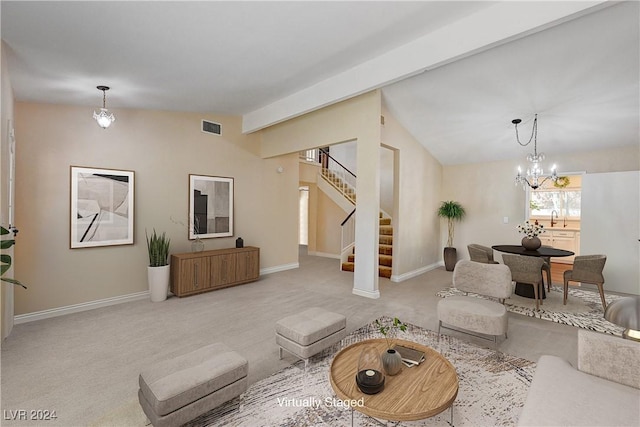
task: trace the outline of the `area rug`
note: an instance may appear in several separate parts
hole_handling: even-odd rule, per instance
[[[353,332],[340,342],[311,359],[305,372],[303,362],[299,362],[273,375],[250,386],[243,395],[187,424],[190,427],[217,426],[283,426],[287,427],[314,426],[352,426],[352,411],[337,400],[330,384],[328,373],[333,356],[342,348],[365,339],[382,337],[372,323]],[[440,342],[435,332],[409,324],[407,331],[400,334],[401,338],[429,346],[440,352],[455,366],[459,379],[459,392],[454,404],[454,426],[515,426],[525,400],[535,367],[535,363],[492,350],[473,345],[449,336],[441,336]],[[450,410],[438,415],[421,421],[402,422],[402,426],[450,426]],[[378,426],[377,421],[354,410],[353,415],[353,426]]]
[[[537,312],[535,308],[535,300],[513,294],[511,298],[505,300],[505,306],[509,312],[550,321],[589,330],[621,336],[624,329],[604,319],[602,304],[598,292],[569,288],[568,293],[567,305],[563,305],[563,288],[558,286],[552,286],[551,291],[546,291],[547,297]],[[435,295],[444,298],[455,295],[464,295],[458,289],[449,287],[440,291]],[[608,304],[622,297],[605,293],[605,298]],[[471,293],[467,295],[485,299],[493,299],[487,296]]]

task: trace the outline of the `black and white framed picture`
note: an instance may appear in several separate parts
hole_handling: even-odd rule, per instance
[[[229,237],[233,235],[234,178],[207,176],[189,174],[189,239],[202,238]]]
[[[134,227],[134,171],[71,166],[71,207],[70,211],[71,233],[71,248],[80,248],[104,246],[133,244]]]

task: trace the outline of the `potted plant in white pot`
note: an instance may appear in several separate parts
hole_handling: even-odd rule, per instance
[[[453,247],[454,227],[454,220],[460,221],[465,215],[465,210],[458,202],[452,201],[443,201],[438,210],[438,216],[447,219],[448,223],[448,238],[447,245],[444,249],[443,258],[444,256],[445,267],[447,271],[453,271],[457,260],[457,252],[455,247]]]
[[[158,235],[154,229],[151,237],[145,232],[149,257],[148,276],[148,283],[151,300],[153,302],[158,302],[166,300],[169,288],[170,272],[170,267],[168,263],[168,256],[170,241],[163,231],[162,235]]]

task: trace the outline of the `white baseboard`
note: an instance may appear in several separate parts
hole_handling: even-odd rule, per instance
[[[261,275],[274,273],[293,269],[299,268],[299,263],[295,262],[297,263],[293,263],[287,264],[271,267],[261,269],[260,272]]]
[[[320,252],[316,252],[308,251],[308,255],[312,256],[316,256],[329,258],[336,259],[341,259],[341,257],[339,254],[335,254]]]
[[[29,313],[14,316],[14,324],[19,324],[70,314],[118,304],[128,302],[149,298],[149,290],[136,293],[108,298],[77,304],[45,310]]]
[[[113,297],[82,303],[61,307],[23,314],[14,316],[14,324],[19,324],[80,312],[99,308],[117,304],[150,298],[148,290],[131,294]],[[299,268],[299,263],[293,263],[262,269],[260,270],[260,274],[268,274],[292,269]]]
[[[444,265],[443,261],[433,264],[411,271],[400,275],[392,275],[390,279],[393,282],[401,282],[412,278],[420,275]]]
[[[371,292],[373,291],[367,291],[359,289],[353,288],[352,293],[356,295],[365,297],[373,299],[379,299],[380,295],[379,291]]]

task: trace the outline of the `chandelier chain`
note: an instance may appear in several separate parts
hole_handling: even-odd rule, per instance
[[[517,123],[515,125],[516,137],[518,144],[524,147],[524,146],[528,146],[531,142],[533,139],[534,143],[534,154],[538,153],[537,152],[537,114],[535,114],[531,136],[528,142],[524,143],[522,143],[519,139],[519,137]]]

